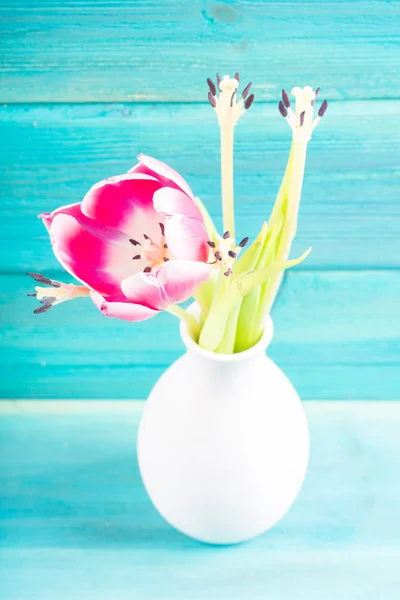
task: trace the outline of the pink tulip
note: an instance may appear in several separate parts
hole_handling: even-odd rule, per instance
[[[184,301],[192,295],[197,286],[209,277],[207,233],[202,216],[194,201],[193,193],[183,178],[167,165],[151,157],[140,155],[138,164],[129,173],[104,180],[93,186],[80,203],[64,206],[52,212],[40,215],[50,235],[55,255],[66,270],[89,287],[93,301],[104,315],[131,321],[140,321],[155,315],[169,305]]]

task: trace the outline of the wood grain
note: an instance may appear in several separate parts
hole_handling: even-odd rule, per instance
[[[144,323],[131,324],[103,317],[89,300],[81,299],[60,305],[43,315],[32,315],[38,301],[25,295],[33,290],[33,281],[24,275],[8,275],[0,277],[0,319],[2,323],[2,349],[0,357],[4,372],[0,387],[0,396],[6,398],[124,398],[146,398],[153,384],[167,366],[184,351],[178,332],[177,322],[172,316],[164,314]],[[398,399],[400,395],[399,371],[400,367],[400,271],[337,272],[333,271],[310,272],[293,271],[288,273],[273,312],[275,332],[269,354],[291,379],[303,399]]]
[[[59,0],[0,0],[0,31],[2,42],[0,73],[2,81],[0,102],[123,102],[127,101],[150,102],[203,102],[206,96],[205,78],[219,70],[223,73],[241,71],[244,80],[252,80],[258,100],[276,100],[282,86],[305,84],[322,85],[329,99],[382,99],[399,97],[400,81],[399,73],[400,49],[398,42],[400,4],[394,0],[282,1],[227,0],[214,2],[210,0],[164,0],[161,4],[156,0],[76,0],[66,3]]]
[[[6,600],[70,600],[74,598],[89,600],[188,600],[241,600],[245,599],[304,600],[397,600],[400,586],[398,539],[400,535],[399,441],[400,407],[399,403],[304,403],[311,431],[312,449],[309,471],[301,493],[286,517],[268,533],[246,544],[217,548],[196,543],[175,531],[165,523],[152,506],[141,483],[137,465],[135,442],[141,405],[133,402],[129,408],[110,401],[107,409],[92,402],[82,410],[82,403],[73,403],[58,413],[49,405],[49,412],[37,412],[33,403],[18,403],[14,414],[0,414],[0,436],[2,443],[0,485],[3,494],[0,516],[0,596]]]
[[[290,133],[275,109],[281,88],[299,84],[320,85],[331,105],[310,146],[298,232],[292,256],[314,246],[309,259],[289,276],[274,313],[276,332],[271,353],[305,398],[399,398],[400,184],[397,149],[400,132],[400,47],[398,43],[400,3],[395,1],[339,0],[316,1],[196,0],[95,0],[0,0],[0,103],[0,160],[2,167],[0,195],[1,241],[0,264],[2,341],[0,355],[5,371],[0,387],[2,397],[83,398],[146,396],[158,375],[182,351],[175,322],[165,317],[135,327],[102,318],[88,303],[65,305],[35,319],[31,314],[33,300],[25,297],[30,284],[21,274],[28,270],[51,272],[59,268],[43,226],[35,217],[38,213],[80,200],[91,185],[101,179],[130,169],[140,151],[157,156],[181,172],[208,207],[220,228],[218,132],[213,113],[206,104],[206,76],[239,70],[243,84],[252,79],[257,100],[236,131],[236,206],[238,235],[254,237],[270,211],[286,163]]]
[[[186,177],[196,194],[200,196],[220,226],[220,196],[218,128],[214,114],[208,105],[98,105],[22,106],[0,109],[0,155],[4,170],[2,178],[0,208],[3,250],[0,256],[0,271],[43,270],[57,267],[44,227],[35,216],[41,212],[81,200],[91,185],[103,178],[127,171],[136,161],[136,155],[142,151],[164,160]],[[400,133],[400,102],[341,102],[330,106],[310,145],[297,239],[293,251],[293,257],[312,245],[313,252],[301,268],[391,268],[400,266],[400,177],[396,149]],[[255,237],[263,220],[267,219],[284,171],[290,140],[289,129],[274,106],[256,104],[243,118],[236,130],[236,206],[238,235]]]

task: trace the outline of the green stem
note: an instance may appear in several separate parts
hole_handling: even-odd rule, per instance
[[[270,225],[275,223],[278,227],[279,232],[277,240],[274,261],[278,262],[287,260],[289,255],[293,240],[296,234],[299,206],[302,188],[306,158],[307,142],[297,142],[293,141],[282,185],[279,191],[278,197],[271,215]],[[266,316],[270,311],[280,286],[283,275],[282,271],[267,283],[262,303],[260,302],[257,321],[258,323],[263,322]]]
[[[235,350],[235,345],[236,331],[239,314],[240,313],[241,301],[239,301],[236,307],[232,311],[228,317],[223,338],[220,344],[216,350],[217,353],[226,354],[233,354]]]
[[[232,238],[235,237],[234,210],[233,166],[233,148],[234,128],[231,124],[221,126],[221,185],[222,197],[223,219],[224,231],[229,231]]]
[[[240,352],[249,348],[253,345],[253,324],[258,306],[258,301],[260,294],[260,289],[256,288],[240,301],[236,330],[236,336],[234,348],[234,352]],[[243,272],[250,271],[265,265],[260,263],[262,257],[264,252],[264,247],[269,236],[267,223],[264,223],[262,228],[256,239],[238,263],[239,269],[236,270]]]
[[[182,320],[187,324],[189,332],[192,338],[197,342],[199,337],[201,328],[200,324],[194,316],[190,314],[181,307],[177,305],[169,305],[165,310],[171,314]]]
[[[224,275],[223,269],[219,268],[216,285],[211,304],[212,306],[216,304],[220,298],[225,292],[229,286],[230,281],[230,277]]]

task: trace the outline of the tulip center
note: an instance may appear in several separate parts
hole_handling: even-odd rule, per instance
[[[165,228],[163,223],[159,223],[161,231],[161,240],[159,244],[155,243],[147,234],[143,234],[144,239],[143,243],[133,239],[128,240],[137,248],[138,253],[133,256],[133,260],[142,260],[146,263],[146,267],[142,270],[145,272],[150,272],[164,263],[170,260],[168,248],[165,239]]]
[[[209,241],[208,244],[212,249],[215,259],[213,263],[221,269],[224,273],[224,275],[228,276],[232,275],[234,270],[233,267],[236,258],[248,241],[248,237],[242,239],[238,246],[235,246],[234,239],[230,236],[230,232],[226,231],[222,237],[218,237],[217,244],[213,241]]]

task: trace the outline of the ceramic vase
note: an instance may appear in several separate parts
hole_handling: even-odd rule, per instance
[[[268,318],[263,337],[253,348],[237,354],[229,355],[210,352],[199,347],[190,337],[185,324],[181,324],[181,334],[187,352],[169,367],[155,385],[146,403],[138,431],[138,460],[143,482],[156,509],[177,530],[197,540],[212,544],[232,544],[242,542],[266,532],[284,516],[296,498],[305,477],[309,454],[309,431],[301,402],[295,390],[285,375],[265,353],[273,334],[272,320]]]

